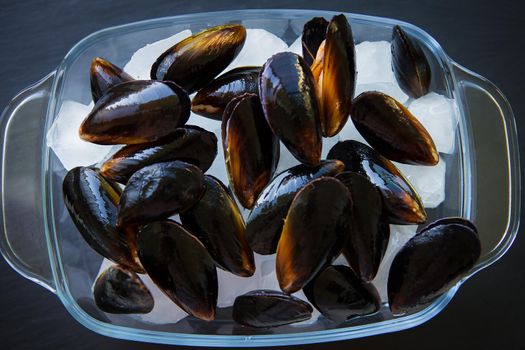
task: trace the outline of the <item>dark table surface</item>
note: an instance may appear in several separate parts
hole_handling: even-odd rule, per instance
[[[0,0],[0,107],[5,106],[16,93],[54,69],[72,46],[88,34],[105,27],[151,18],[197,12],[244,8],[313,8],[351,12],[396,18],[415,24],[430,33],[456,61],[488,78],[503,91],[513,106],[521,139],[525,136],[525,98],[525,58],[523,6],[521,1],[511,0],[487,1],[476,0],[362,1],[334,1],[326,0],[313,2],[275,1],[264,0],[252,1],[221,0],[217,1],[136,1],[120,2],[96,0],[88,2],[75,0],[47,1],[12,1]],[[524,349],[523,327],[525,323],[525,304],[521,299],[525,294],[525,277],[524,270],[525,242],[519,235],[512,248],[500,261],[479,273],[465,284],[445,310],[424,325],[402,332],[337,343],[301,346],[310,349],[482,349]],[[53,294],[21,277],[0,258],[0,349],[159,349],[158,345],[135,343],[103,337],[84,328],[71,317]]]

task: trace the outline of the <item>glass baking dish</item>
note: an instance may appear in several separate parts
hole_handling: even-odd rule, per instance
[[[46,144],[46,134],[64,100],[73,100],[88,104],[91,98],[87,71],[92,57],[102,56],[122,67],[138,48],[189,28],[195,33],[203,28],[228,22],[241,23],[248,28],[263,28],[277,35],[289,44],[300,35],[304,22],[315,16],[332,17],[336,12],[301,10],[239,10],[185,15],[149,20],[101,30],[80,41],[67,55],[56,70],[15,97],[4,111],[1,118],[2,152],[1,174],[2,184],[1,200],[3,233],[0,237],[1,252],[9,264],[22,275],[56,294],[73,317],[87,328],[104,335],[131,340],[181,345],[234,347],[288,345],[342,340],[407,329],[425,322],[440,312],[450,301],[461,284],[469,277],[500,258],[511,245],[518,231],[520,206],[520,179],[518,147],[514,117],[509,104],[498,88],[482,77],[464,68],[448,57],[438,43],[424,31],[410,24],[390,19],[346,13],[353,28],[356,43],[366,40],[390,40],[392,27],[398,23],[421,44],[430,61],[433,74],[431,90],[456,99],[460,115],[456,138],[455,154],[447,155],[446,200],[438,207],[429,211],[430,218],[460,216],[470,219],[478,226],[483,249],[481,258],[466,278],[423,310],[402,317],[392,318],[386,305],[374,316],[339,324],[330,323],[321,319],[311,325],[300,327],[287,326],[269,330],[253,330],[236,326],[229,318],[230,309],[221,309],[216,320],[209,323],[189,317],[175,324],[157,325],[142,322],[133,316],[125,315],[109,317],[96,308],[90,291],[102,259],[85,244],[70,220],[62,202],[61,185],[65,170]]]

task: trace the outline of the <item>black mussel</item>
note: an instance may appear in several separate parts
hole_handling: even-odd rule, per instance
[[[153,142],[172,134],[179,127],[185,124],[190,114],[190,108],[191,102],[187,93],[174,83],[153,81],[136,80],[119,84],[112,87],[99,99],[90,113],[82,123],[79,130],[80,137],[84,140],[99,144],[133,144]]]
[[[120,266],[116,265],[110,267],[103,272],[97,279],[94,286],[94,299],[96,304],[99,309],[105,312],[117,314],[142,313],[148,313],[154,308],[154,300],[149,290],[135,273],[127,270]]]
[[[322,42],[325,40],[327,32],[328,22],[325,18],[321,17],[315,17],[310,20],[304,24],[302,35],[302,48],[303,58],[310,67],[314,61],[316,57],[317,52]]]
[[[481,244],[477,232],[472,228],[473,224],[464,219],[455,218],[449,221],[445,220],[431,224],[416,235],[403,247],[395,257],[390,268],[388,283],[388,296],[390,308],[393,314],[400,315],[428,304],[444,293],[469,272],[479,258],[481,251]]]
[[[138,236],[138,250],[140,259],[146,271],[153,281],[168,297],[189,314],[206,321],[214,320],[218,293],[217,274],[215,264],[203,245],[199,240],[179,224],[171,221],[149,223],[142,227]]]
[[[453,224],[459,225],[463,225],[477,233],[478,233],[477,228],[472,222],[463,218],[459,217],[445,217],[447,218],[442,218],[435,221],[431,223],[424,227],[424,231],[440,225]]]
[[[324,316],[333,321],[342,322],[361,316],[369,315],[378,311],[380,307],[379,295],[373,285],[366,283],[359,279],[351,268],[345,266],[337,265],[327,267],[305,286],[303,290],[308,299]]]
[[[353,205],[351,231],[350,231],[343,250],[343,254],[356,274],[365,282],[370,282],[375,276],[387,247],[390,234],[389,224],[383,221],[383,207],[381,194],[375,185],[370,182],[368,178],[355,172],[344,172],[336,175],[336,178],[346,185],[352,197]]]
[[[239,296],[234,301],[232,316],[234,321],[244,326],[260,328],[264,328],[275,327],[303,321],[310,319],[313,310],[311,306],[306,302],[293,296],[278,291],[268,290],[255,290]]]
[[[126,235],[118,230],[116,226],[117,216],[117,205],[119,201],[119,194],[112,185],[101,176],[96,170],[85,167],[77,167],[69,170],[63,181],[63,196],[66,207],[75,225],[88,244],[97,252],[103,256],[136,272],[144,272],[139,262],[134,259],[135,255]]]
[[[232,100],[225,109],[221,127],[224,156],[231,185],[236,196],[244,207],[251,208],[260,193],[273,176],[279,160],[279,141],[266,122],[259,98],[256,94],[245,94]]]
[[[97,56],[92,62],[90,68],[90,81],[93,100],[96,103],[101,96],[111,87],[120,83],[135,80],[130,75],[126,73],[120,68],[108,61]]]
[[[411,40],[407,34],[400,26],[396,25],[393,29],[391,48],[392,56],[392,69],[399,85],[404,92],[414,98],[420,97],[428,93],[431,80],[431,70],[430,65],[423,51],[417,42]]]
[[[223,74],[198,91],[192,101],[192,111],[200,115],[217,120],[222,120],[223,113],[226,106],[233,98],[240,96],[246,93],[258,94],[258,78],[261,67],[248,66],[235,68]]]
[[[333,261],[340,253],[351,228],[352,199],[349,192],[345,185],[335,178],[327,177],[322,177],[308,183],[296,194],[287,214],[277,249],[276,262],[276,274],[281,289],[287,293],[293,293],[305,286],[322,268]]]
[[[217,138],[215,134],[199,127],[186,125],[175,130],[175,132],[166,139],[153,143],[146,144],[130,145],[124,147],[118,151],[109,159],[102,164],[101,168],[101,172],[104,177],[125,184],[134,173],[144,167],[156,163],[177,160],[183,161],[198,166],[203,172],[207,171],[213,162],[217,154]]]
[[[286,215],[294,197],[301,188],[312,180],[324,176],[332,176],[344,170],[344,166],[342,162],[336,160],[334,161],[321,161],[320,165],[313,167],[300,164],[276,175],[260,195],[254,207],[250,213],[247,220],[246,232],[247,238],[251,248],[256,252],[260,254],[272,254],[276,252],[277,246],[281,233]]]
[[[157,80],[167,80],[172,81],[179,85],[191,94],[209,83],[233,61],[243,47],[246,37],[246,29],[241,25],[229,24],[209,28],[181,41],[167,50],[156,60],[151,69],[151,78]]]
[[[204,194],[197,204],[188,210],[180,214],[181,223],[192,232],[204,245],[219,267],[234,274],[245,277],[253,275],[255,270],[254,257],[245,237],[245,225],[240,211],[225,185],[212,176],[204,175],[204,181],[206,188]]]
[[[119,227],[144,224],[151,221],[163,219],[187,210],[199,201],[205,189],[202,171],[196,166],[180,161],[172,161],[150,165],[139,170],[131,176],[120,198],[117,223]]]
[[[302,57],[290,52],[282,52],[273,56],[264,64],[259,77],[259,94],[267,121],[273,131],[293,155],[301,162],[313,166],[318,165],[320,161],[322,145],[322,140],[319,117],[319,111],[314,80],[310,69]]]
[[[424,207],[418,194],[393,163],[365,144],[352,140],[339,142],[330,150],[327,156],[328,159],[337,159],[341,161],[345,164],[345,170],[356,172],[367,177],[373,184],[377,186],[383,197],[384,211],[387,221],[393,224],[420,224],[425,222],[427,217]]]
[[[388,159],[408,164],[425,165],[436,165],[439,160],[439,155],[431,136],[419,121],[412,115],[408,109],[395,99],[385,94],[378,92],[364,92],[354,99],[351,110],[351,116],[356,128],[359,132],[371,146]]]

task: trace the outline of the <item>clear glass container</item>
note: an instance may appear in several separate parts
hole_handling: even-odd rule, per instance
[[[241,23],[248,28],[263,28],[277,35],[289,44],[301,34],[304,22],[315,16],[332,17],[336,12],[296,10],[242,10],[184,15],[150,20],[101,30],[80,41],[66,56],[58,68],[40,81],[23,91],[11,101],[1,116],[2,154],[1,172],[2,180],[1,202],[3,233],[0,237],[0,249],[7,262],[22,275],[55,293],[73,317],[87,328],[104,335],[131,340],[179,345],[236,347],[288,345],[342,340],[401,330],[419,325],[439,313],[448,303],[465,280],[501,257],[512,243],[518,230],[520,206],[520,184],[519,161],[515,121],[509,104],[498,88],[482,77],[464,68],[448,57],[438,43],[424,31],[410,24],[390,19],[351,14],[347,14],[352,26],[356,43],[366,40],[390,40],[392,27],[397,24],[402,25],[423,48],[430,60],[433,76],[431,90],[455,98],[459,106],[460,120],[456,135],[455,153],[446,156],[447,172],[446,200],[437,208],[429,211],[430,219],[446,216],[460,216],[470,219],[478,226],[483,248],[481,258],[466,278],[426,308],[405,316],[393,318],[385,305],[377,315],[339,324],[320,319],[312,325],[298,327],[286,326],[268,330],[254,330],[236,326],[230,318],[231,309],[221,309],[215,322],[206,322],[189,317],[175,324],[157,325],[143,322],[131,315],[108,316],[97,309],[93,301],[91,289],[102,259],[84,242],[71,221],[62,201],[61,184],[65,171],[60,162],[48,148],[45,137],[64,100],[73,100],[88,104],[91,98],[87,71],[92,57],[102,56],[120,66],[124,65],[135,51],[146,44],[161,39],[188,28],[195,32],[210,26],[231,22]]]

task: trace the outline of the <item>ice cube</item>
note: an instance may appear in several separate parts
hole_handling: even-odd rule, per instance
[[[411,238],[415,235],[418,225],[390,225],[390,237],[386,251],[378,270],[377,274],[372,282],[378,291],[382,301],[388,301],[387,288],[387,284],[390,267],[395,256],[406,243]]]
[[[80,139],[78,130],[82,122],[92,109],[93,103],[86,105],[71,100],[67,100],[62,103],[58,114],[47,134],[47,145],[54,151],[66,170],[79,166],[89,166],[100,162],[106,158],[111,153],[116,150],[115,146],[99,145],[85,141]]]
[[[259,275],[255,274],[250,277],[243,277],[237,276],[231,273],[218,268],[217,267],[218,285],[218,298],[217,307],[223,308],[232,306],[237,296],[244,294],[250,291],[258,289],[259,279]]]
[[[409,96],[402,91],[398,84],[394,81],[395,82],[377,82],[373,83],[361,84],[357,85],[356,88],[355,95],[356,97],[363,92],[370,91],[376,91],[384,93],[392,97],[401,103],[405,104],[408,100]]]
[[[343,254],[340,254],[332,263],[331,265],[340,265],[349,266],[348,260],[347,260]]]
[[[444,160],[441,158],[436,166],[420,166],[395,163],[396,167],[400,170],[414,187],[419,194],[425,208],[435,208],[445,200],[445,185],[446,165]]]
[[[156,61],[158,57],[168,49],[184,39],[192,35],[191,31],[187,29],[165,39],[160,40],[146,45],[135,52],[128,63],[123,68],[128,74],[137,79],[150,79],[150,72],[152,64]]]
[[[417,118],[431,135],[433,139],[438,151],[444,153],[451,153],[454,151],[455,133],[458,122],[458,113],[455,101],[437,93],[432,92],[415,100],[409,104],[408,108]]]
[[[277,174],[292,167],[300,164],[300,163],[291,153],[284,145],[281,141],[280,146],[280,156],[278,166],[276,170],[275,174]]]
[[[368,145],[368,144],[355,127],[350,117],[340,132],[334,137],[332,139],[336,137],[340,140],[338,141],[355,140],[364,143]],[[325,149],[324,143],[323,145],[323,152],[327,152],[330,150],[327,146],[328,149]],[[327,144],[333,143],[333,140],[329,140],[331,141]],[[326,139],[324,140],[328,140],[330,139]]]
[[[300,36],[289,46],[287,51],[293,52],[297,54],[302,56],[303,52],[302,51],[302,36]]]
[[[356,63],[358,75],[357,76],[357,85],[381,82],[396,82],[391,66],[391,58],[390,43],[386,41],[377,41],[373,42],[365,41],[356,45]]]

